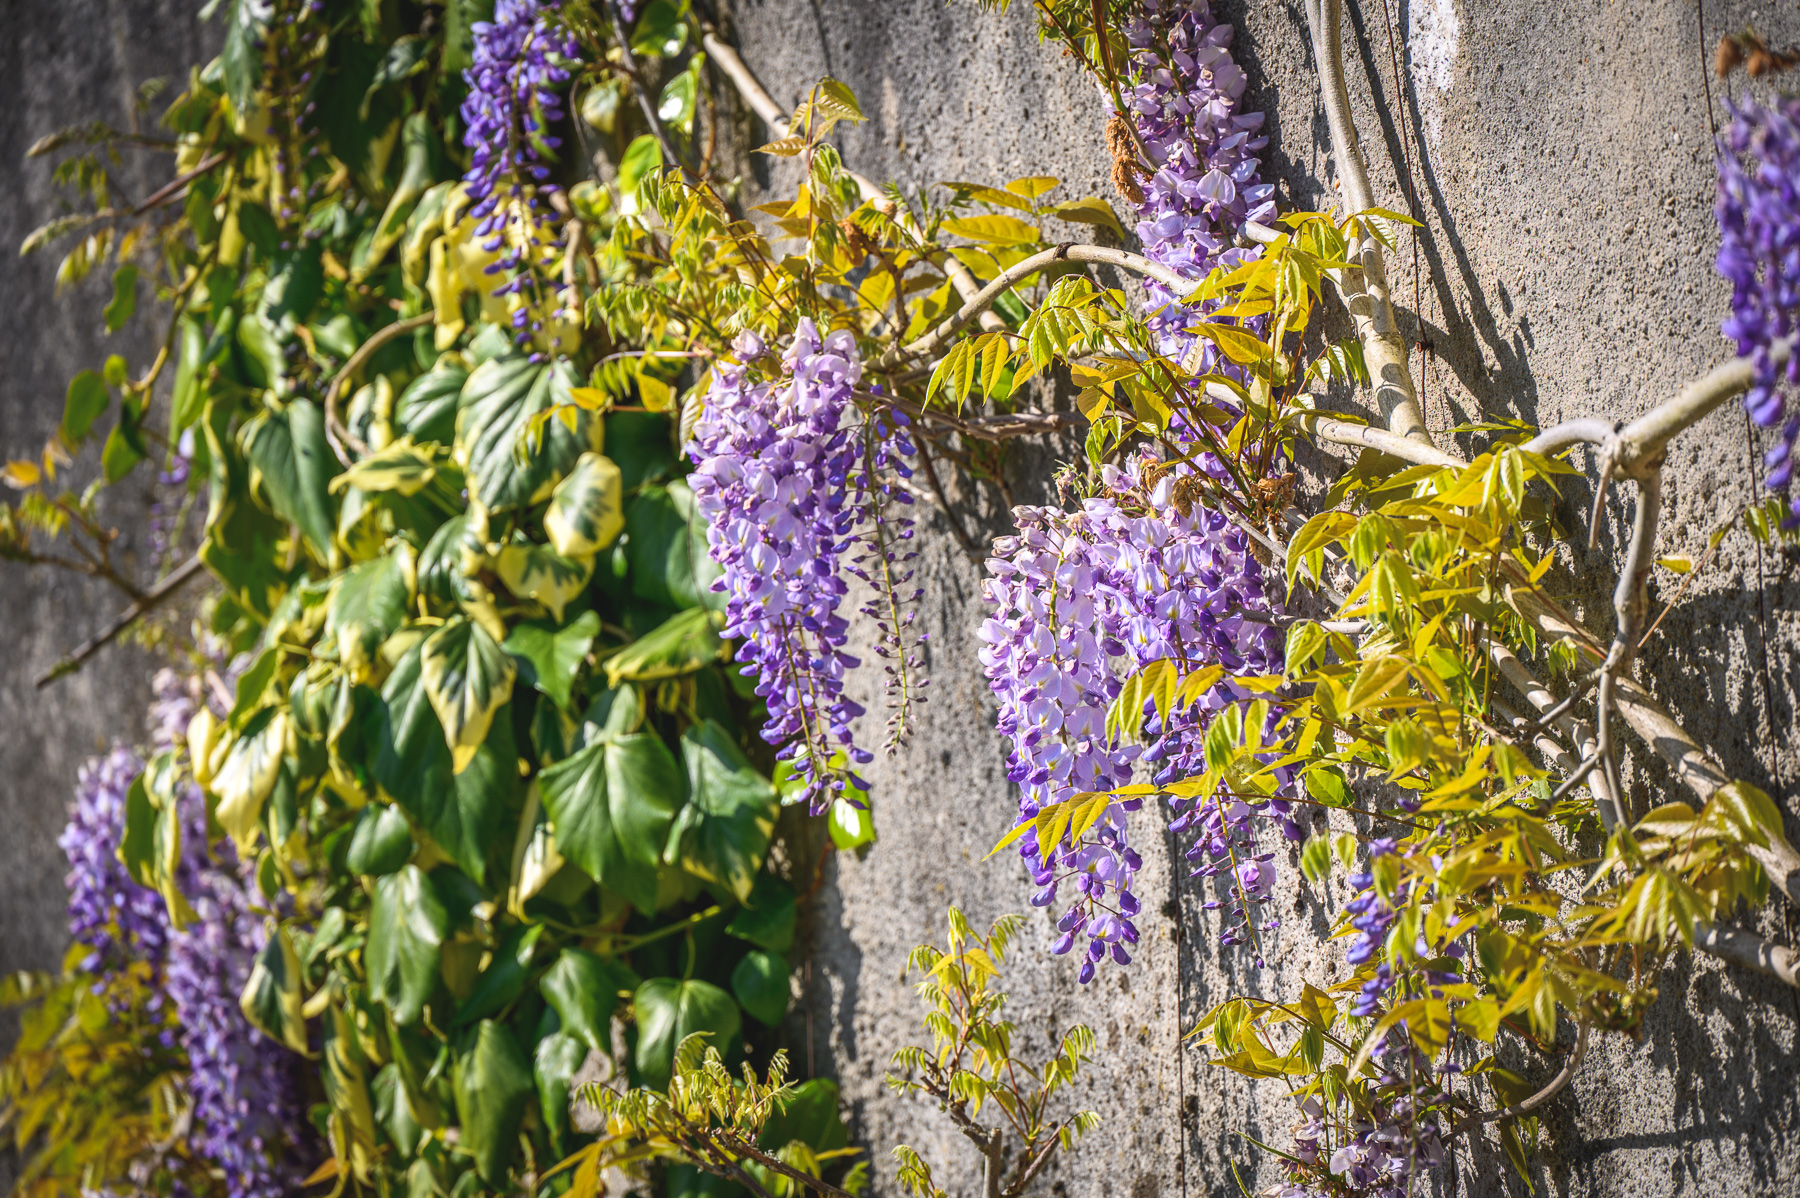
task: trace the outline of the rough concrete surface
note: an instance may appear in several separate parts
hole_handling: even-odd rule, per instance
[[[6,181],[0,188],[0,294],[6,297],[8,323],[0,343],[0,458],[35,458],[60,421],[66,382],[81,369],[98,369],[109,353],[122,353],[137,372],[149,364],[159,333],[139,318],[109,338],[99,314],[111,292],[109,267],[61,294],[55,294],[57,251],[20,258],[15,249],[32,229],[62,211],[66,193],[51,181],[52,160],[24,158],[33,141],[66,125],[100,118],[120,127],[129,119],[139,83],[181,72],[201,57],[205,40],[189,0],[61,0],[51,5],[10,0],[4,6],[8,34],[0,43],[0,154]],[[149,658],[127,647],[108,649],[79,674],[36,692],[32,679],[117,614],[127,601],[109,585],[67,573],[0,562],[0,601],[8,649],[0,668],[0,957],[0,971],[55,968],[66,943],[61,880],[66,864],[56,845],[80,764],[114,738],[141,739],[148,696]],[[104,514],[124,532],[114,551],[126,572],[141,580],[149,567],[144,529],[145,488],[137,485],[107,499]],[[128,150],[117,175],[128,194],[141,199],[167,178],[167,156]],[[98,444],[81,454],[74,471],[81,486],[97,471]],[[11,1018],[0,1015],[0,1045],[11,1041]],[[151,133],[158,104],[142,125]]]
[[[1345,17],[1350,93],[1380,204],[1406,212],[1410,177],[1426,230],[1389,261],[1403,326],[1430,349],[1413,355],[1433,429],[1506,416],[1547,424],[1574,415],[1632,416],[1730,353],[1716,333],[1729,293],[1714,272],[1713,168],[1703,62],[1721,32],[1753,21],[1779,46],[1800,35],[1800,18],[1764,6],[1707,4],[1704,39],[1689,0],[1500,5],[1398,0],[1353,0]],[[894,1193],[889,1147],[907,1141],[938,1163],[950,1193],[975,1190],[975,1156],[938,1114],[883,1087],[888,1056],[920,1035],[917,1001],[899,981],[910,945],[943,935],[943,907],[956,901],[979,923],[1026,906],[1027,878],[1011,853],[982,862],[1016,807],[976,657],[981,578],[933,516],[921,558],[935,691],[912,747],[872,768],[880,842],[862,861],[839,856],[811,925],[813,956],[794,1031],[840,1079],[883,1195]],[[1048,917],[1037,914],[1009,969],[1019,1029],[1033,1048],[1076,1021],[1096,1028],[1102,1050],[1082,1097],[1106,1122],[1050,1180],[1052,1193],[1109,1198],[1237,1194],[1233,1161],[1252,1190],[1277,1179],[1269,1158],[1234,1133],[1284,1145],[1296,1115],[1278,1087],[1209,1068],[1180,1038],[1202,1010],[1235,992],[1280,996],[1342,975],[1341,956],[1316,945],[1343,895],[1318,896],[1286,880],[1284,919],[1264,972],[1218,950],[1198,885],[1173,882],[1165,844],[1148,812],[1141,816],[1145,939],[1134,965],[1077,988],[1071,962],[1048,957]],[[732,8],[743,56],[784,105],[827,72],[850,84],[873,119],[840,139],[847,163],[912,188],[947,178],[995,182],[1040,172],[1109,199],[1100,100],[1069,63],[1035,41],[1024,3],[1005,16],[938,0],[740,0]],[[1791,1193],[1800,1188],[1795,997],[1776,984],[1708,963],[1672,966],[1639,1041],[1600,1036],[1578,1081],[1546,1112],[1538,1189],[1572,1195]],[[1717,747],[1731,770],[1778,795],[1797,772],[1791,749],[1796,592],[1787,561],[1735,536],[1647,652],[1642,670],[1693,733]],[[1329,204],[1334,169],[1300,5],[1232,2],[1214,10],[1238,26],[1236,53],[1253,80],[1246,103],[1270,112],[1265,171],[1296,206]],[[1755,494],[1742,414],[1734,404],[1692,432],[1672,450],[1660,553],[1700,553],[1708,531]],[[1629,509],[1615,496],[1597,553],[1567,556],[1586,581],[1565,584],[1592,622],[1610,628],[1606,600]],[[1448,1193],[1524,1194],[1495,1146],[1458,1154]],[[1009,474],[1017,502],[1041,502],[1051,461],[1070,450],[1016,453]],[[1004,508],[988,488],[958,492],[966,521],[984,538],[1005,531]],[[1582,527],[1591,492],[1585,480],[1567,488],[1564,523]],[[1775,903],[1755,923],[1792,942],[1793,914]],[[1633,785],[1663,793],[1659,770],[1637,769]],[[1513,1062],[1532,1077],[1555,1070],[1540,1060]]]
[[[1430,347],[1414,356],[1433,429],[1505,415],[1546,423],[1577,413],[1629,417],[1729,353],[1716,334],[1728,293],[1713,271],[1712,165],[1703,61],[1720,32],[1754,21],[1780,46],[1800,38],[1800,16],[1764,5],[1708,3],[1704,37],[1690,0],[1617,0],[1499,5],[1423,0],[1354,0],[1345,20],[1352,102],[1381,202],[1426,220],[1416,254],[1406,243],[1389,264],[1403,324]],[[888,1150],[902,1140],[922,1150],[951,1194],[973,1193],[973,1154],[938,1114],[882,1084],[890,1054],[922,1034],[902,966],[911,945],[943,936],[944,905],[958,902],[977,924],[1026,907],[1027,879],[1010,853],[982,863],[1016,807],[975,654],[981,577],[933,515],[920,541],[934,695],[910,748],[873,768],[880,843],[863,858],[835,858],[812,914],[792,1029],[797,1066],[840,1078],[858,1142],[873,1150],[877,1194],[896,1193]],[[1236,1194],[1233,1161],[1252,1190],[1275,1179],[1269,1160],[1235,1133],[1282,1144],[1295,1115],[1276,1087],[1212,1069],[1180,1037],[1203,1009],[1236,991],[1278,996],[1342,975],[1341,958],[1316,944],[1342,896],[1283,890],[1286,921],[1262,972],[1217,951],[1199,887],[1176,878],[1153,816],[1139,817],[1145,938],[1134,965],[1080,989],[1068,961],[1048,957],[1048,918],[1037,912],[1008,970],[1022,1042],[1031,1052],[1077,1021],[1095,1028],[1101,1051],[1076,1096],[1106,1121],[1043,1185],[1058,1198],[1158,1198]],[[873,119],[841,138],[847,161],[865,174],[906,184],[1054,173],[1071,193],[1108,195],[1099,97],[1033,33],[1023,0],[1004,16],[941,0],[739,0],[727,6],[746,59],[783,104],[828,72],[853,86]],[[1672,967],[1639,1042],[1600,1036],[1580,1077],[1548,1110],[1536,1184],[1555,1195],[1776,1194],[1800,1190],[1795,997],[1776,985],[1705,962]],[[0,683],[0,794],[9,833],[0,862],[0,967],[51,964],[61,943],[56,832],[77,762],[106,734],[139,728],[145,665],[122,651],[45,697],[30,694],[29,676],[114,609],[110,594],[0,571],[15,651]],[[1792,749],[1797,594],[1788,561],[1735,537],[1647,651],[1642,673],[1734,771],[1779,796],[1800,771]],[[188,3],[148,0],[31,5],[12,3],[0,155],[77,115],[116,115],[137,80],[192,59],[198,47]],[[1230,2],[1217,11],[1240,27],[1235,50],[1253,80],[1248,102],[1271,113],[1265,171],[1294,205],[1326,204],[1334,174],[1299,4]],[[1,257],[16,301],[0,391],[0,449],[10,456],[38,446],[54,424],[65,378],[109,351],[87,291],[50,302],[49,262]],[[1741,413],[1722,410],[1673,449],[1661,553],[1699,553],[1708,531],[1755,494]],[[1568,558],[1594,582],[1569,588],[1601,626],[1626,508],[1614,497],[1598,553]],[[30,164],[0,199],[0,231],[14,243],[52,204],[42,167]],[[1524,1194],[1494,1148],[1459,1154],[1447,1193]],[[1039,503],[1061,446],[1015,449],[1008,469],[1014,500]],[[951,486],[961,516],[981,540],[1005,531],[1006,510],[992,488]],[[1793,914],[1776,904],[1755,921],[1794,943]],[[1591,491],[1569,487],[1564,520],[1579,527]],[[1656,795],[1664,780],[1647,767],[1633,781]],[[1516,1061],[1535,1077],[1551,1072],[1543,1061]]]

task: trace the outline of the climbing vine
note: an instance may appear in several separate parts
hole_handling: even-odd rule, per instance
[[[108,331],[142,320],[159,335],[148,363],[115,356],[70,380],[61,428],[39,455],[5,464],[0,554],[113,581],[131,606],[43,681],[80,668],[121,632],[168,651],[149,739],[90,766],[67,835],[73,949],[60,975],[23,975],[0,994],[30,1010],[0,1081],[27,1192],[502,1194],[597,1194],[614,1168],[670,1193],[854,1194],[868,1178],[827,1079],[787,1080],[796,930],[832,851],[870,851],[885,798],[859,770],[908,744],[930,687],[914,565],[920,535],[940,524],[986,572],[981,654],[1020,807],[995,847],[1018,851],[1079,983],[1140,956],[1137,825],[1159,817],[1202,884],[1217,949],[1265,966],[1280,884],[1332,899],[1349,977],[1216,1004],[1189,1036],[1219,1067],[1284,1083],[1304,1123],[1276,1154],[1292,1194],[1404,1194],[1487,1126],[1526,1172],[1541,1109],[1579,1070],[1593,1035],[1636,1033],[1671,955],[1698,950],[1800,985],[1794,952],[1731,925],[1739,910],[1800,897],[1800,866],[1774,799],[1722,770],[1637,678],[1652,570],[1706,566],[1656,555],[1666,447],[1733,396],[1780,435],[1761,500],[1713,536],[1789,537],[1795,156],[1793,104],[1738,109],[1720,143],[1720,257],[1741,356],[1626,424],[1482,425],[1467,458],[1436,444],[1424,424],[1384,265],[1414,220],[1375,205],[1346,97],[1337,0],[1304,3],[1343,206],[1286,211],[1262,176],[1263,116],[1243,109],[1247,78],[1204,0],[1041,0],[1018,6],[1096,87],[1120,209],[1040,175],[903,190],[856,174],[833,135],[865,118],[856,94],[829,77],[783,112],[700,4],[682,0],[214,0],[224,50],[185,79],[152,138],[84,125],[40,140],[80,205],[30,235],[26,252],[62,251],[61,282],[111,270]],[[931,1100],[978,1150],[991,1194],[1017,1198],[1096,1121],[1055,1101],[1094,1050],[1076,1028],[1039,1064],[1013,1053],[996,978],[1016,920],[978,936],[952,908],[949,949],[915,952],[931,1043],[896,1057],[895,1087]],[[1584,454],[1598,473],[1595,508],[1628,491],[1635,507],[1608,631],[1573,619],[1558,495]],[[949,500],[955,478],[1012,502],[1008,445],[1058,435],[1071,458],[984,554]],[[158,575],[142,586],[117,559],[98,495],[137,470],[158,470]],[[765,123],[774,184],[751,197],[732,132],[739,109]],[[1672,793],[1636,802],[1623,784],[1627,730],[1665,762]],[[114,179],[121,154],[171,155],[169,183],[133,204]],[[897,1148],[898,1181],[921,1198],[942,1194],[927,1161]],[[1349,458],[1332,478],[1300,479],[1300,442]],[[69,486],[75,455],[98,442],[98,484]],[[214,585],[177,620],[170,602],[201,573]],[[1342,310],[1350,335],[1328,340],[1320,315]]]

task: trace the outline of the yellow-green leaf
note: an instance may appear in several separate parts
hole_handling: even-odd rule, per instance
[[[589,451],[582,455],[569,475],[557,485],[544,519],[545,529],[557,553],[569,558],[590,555],[612,543],[624,526],[621,470],[610,458]]]
[[[480,623],[459,615],[439,627],[424,642],[420,673],[429,703],[441,722],[457,774],[467,767],[486,738],[495,712],[510,698],[518,664]]]

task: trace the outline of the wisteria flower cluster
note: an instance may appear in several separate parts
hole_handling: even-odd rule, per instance
[[[873,757],[856,743],[851,723],[865,711],[845,694],[846,676],[862,663],[846,650],[850,624],[837,610],[850,589],[845,579],[854,555],[863,559],[854,571],[872,580],[871,567],[901,565],[899,550],[882,547],[872,557],[858,547],[885,513],[884,471],[902,469],[915,450],[902,425],[885,417],[871,427],[860,425],[852,394],[863,374],[853,335],[841,329],[821,339],[811,320],[802,320],[777,372],[754,333],[741,334],[733,347],[739,362],[716,365],[689,454],[698,466],[690,479],[698,509],[707,521],[710,552],[724,572],[713,588],[728,595],[725,634],[744,640],[737,655],[768,708],[762,735],[791,764],[800,795],[816,813],[868,786],[852,769]],[[896,524],[886,528],[884,545],[902,543],[911,529]]]
[[[1425,1174],[1443,1163],[1447,1155],[1442,1133],[1433,1114],[1421,1111],[1414,1085],[1405,1075],[1416,1076],[1420,1061],[1395,1063],[1391,1060],[1377,1087],[1377,1100],[1363,1117],[1351,1116],[1341,1095],[1334,1119],[1327,1120],[1325,1109],[1314,1096],[1301,1103],[1304,1122],[1294,1128],[1294,1159],[1289,1165],[1290,1180],[1265,1192],[1272,1198],[1400,1198],[1423,1191]],[[1420,1057],[1409,1043],[1388,1055]],[[1430,1078],[1430,1062],[1424,1061],[1425,1077]],[[1318,1176],[1322,1170],[1330,1175],[1331,1183]],[[1426,1092],[1433,1090],[1431,1081],[1424,1082]]]
[[[154,981],[175,1011],[178,1043],[188,1059],[187,1087],[194,1107],[190,1146],[223,1174],[231,1198],[274,1198],[293,1189],[299,1178],[294,1136],[307,1123],[292,1054],[245,1021],[237,1002],[267,935],[249,879],[229,841],[207,845],[205,797],[191,783],[177,789],[183,849],[176,880],[198,919],[175,929],[161,895],[131,879],[117,855],[124,836],[127,792],[144,765],[132,751],[121,747],[83,767],[70,819],[59,842],[67,857],[71,936],[95,950],[82,967],[97,976],[133,960],[151,965]],[[153,745],[164,750],[180,741],[198,700],[193,680],[165,669],[155,677],[151,732]]]
[[[142,772],[143,762],[129,749],[121,747],[86,763],[78,772],[76,798],[58,842],[70,865],[65,876],[71,939],[93,950],[81,967],[94,975],[116,969],[127,957],[160,966],[168,948],[169,922],[163,899],[154,891],[137,885],[117,856],[125,822],[127,795],[132,783]]]
[[[465,178],[483,250],[501,255],[486,271],[506,276],[492,294],[499,297],[530,294],[531,302],[517,305],[511,320],[521,343],[541,328],[544,305],[542,269],[554,254],[542,231],[560,220],[550,200],[559,190],[544,159],[562,144],[548,129],[566,115],[560,88],[571,79],[566,65],[578,59],[579,46],[573,35],[557,21],[555,7],[540,0],[497,0],[492,21],[474,23],[474,63],[464,74],[470,89],[461,111],[465,127],[464,144],[472,150],[471,166]]]
[[[1767,108],[1752,102],[1731,109],[1731,120],[1720,137],[1718,157],[1719,180],[1716,213],[1722,237],[1716,267],[1732,285],[1731,315],[1722,323],[1721,332],[1738,343],[1738,353],[1753,361],[1757,381],[1743,399],[1752,420],[1762,428],[1781,426],[1778,444],[1768,452],[1766,484],[1772,490],[1788,490],[1794,474],[1794,444],[1800,433],[1800,413],[1792,413],[1781,389],[1781,373],[1769,354],[1774,341],[1793,335],[1800,306],[1800,99],[1787,99]],[[1800,383],[1800,355],[1792,356],[1784,372],[1789,383]],[[1800,524],[1799,495],[1790,502],[1789,526]]]
[[[1282,636],[1267,620],[1279,610],[1279,596],[1266,586],[1244,532],[1218,514],[1181,501],[1184,467],[1171,471],[1142,456],[1123,469],[1105,468],[1102,492],[1073,512],[1025,506],[1014,510],[1019,534],[996,541],[983,591],[994,611],[981,628],[981,665],[1000,703],[997,727],[1010,740],[1009,777],[1021,786],[1020,820],[1032,820],[1048,805],[1126,785],[1141,762],[1160,783],[1204,772],[1204,732],[1223,705],[1247,696],[1228,675],[1280,670]],[[1088,835],[1043,854],[1029,835],[1020,849],[1039,888],[1031,902],[1048,907],[1068,882],[1079,896],[1061,919],[1054,952],[1067,953],[1085,936],[1087,958],[1078,975],[1086,983],[1104,956],[1128,964],[1139,904],[1131,885],[1142,861],[1128,843],[1126,818],[1142,801],[1130,798],[1113,800]],[[1222,934],[1226,944],[1242,941],[1250,905],[1267,899],[1273,882],[1272,851],[1257,852],[1256,823],[1276,818],[1291,839],[1301,835],[1283,799],[1258,803],[1204,795],[1176,808],[1172,827],[1201,833],[1189,855],[1203,876],[1230,871],[1234,921]],[[1164,659],[1196,669],[1217,663],[1228,671],[1225,679],[1162,721],[1147,703],[1147,748],[1122,742],[1107,730],[1107,713],[1127,676]]]
[[[1145,15],[1124,28],[1133,49],[1131,71],[1137,82],[1124,92],[1124,102],[1155,172],[1142,184],[1136,231],[1149,258],[1198,281],[1217,266],[1233,267],[1261,252],[1235,248],[1232,241],[1245,221],[1270,222],[1275,216],[1274,186],[1260,181],[1258,153],[1268,142],[1260,133],[1265,114],[1238,111],[1247,78],[1228,53],[1234,27],[1214,21],[1206,0],[1145,0]],[[1176,296],[1157,280],[1146,280],[1152,314],[1148,323],[1159,338],[1160,352],[1180,360],[1193,348],[1194,337],[1185,331],[1204,311],[1172,304]],[[1208,341],[1200,348],[1199,373],[1234,369]]]

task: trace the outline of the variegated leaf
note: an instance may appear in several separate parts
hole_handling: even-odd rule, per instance
[[[587,556],[573,558],[562,555],[545,546],[529,544],[509,546],[502,550],[497,561],[497,573],[515,597],[534,601],[542,605],[558,623],[562,620],[565,606],[583,592],[593,572],[593,557]]]
[[[264,805],[276,785],[288,737],[289,716],[285,710],[266,708],[250,717],[212,779],[212,788],[219,800],[216,813],[219,823],[232,838],[241,857],[246,856],[254,845]]]
[[[453,772],[461,773],[469,764],[486,738],[495,713],[510,697],[517,669],[516,662],[481,624],[461,615],[446,622],[429,636],[422,647],[421,674],[428,701],[442,725],[452,756]]]
[[[556,488],[544,520],[544,526],[556,551],[567,558],[589,555],[612,543],[624,526],[622,477],[618,466],[607,457],[591,452],[582,455],[571,472]]]

